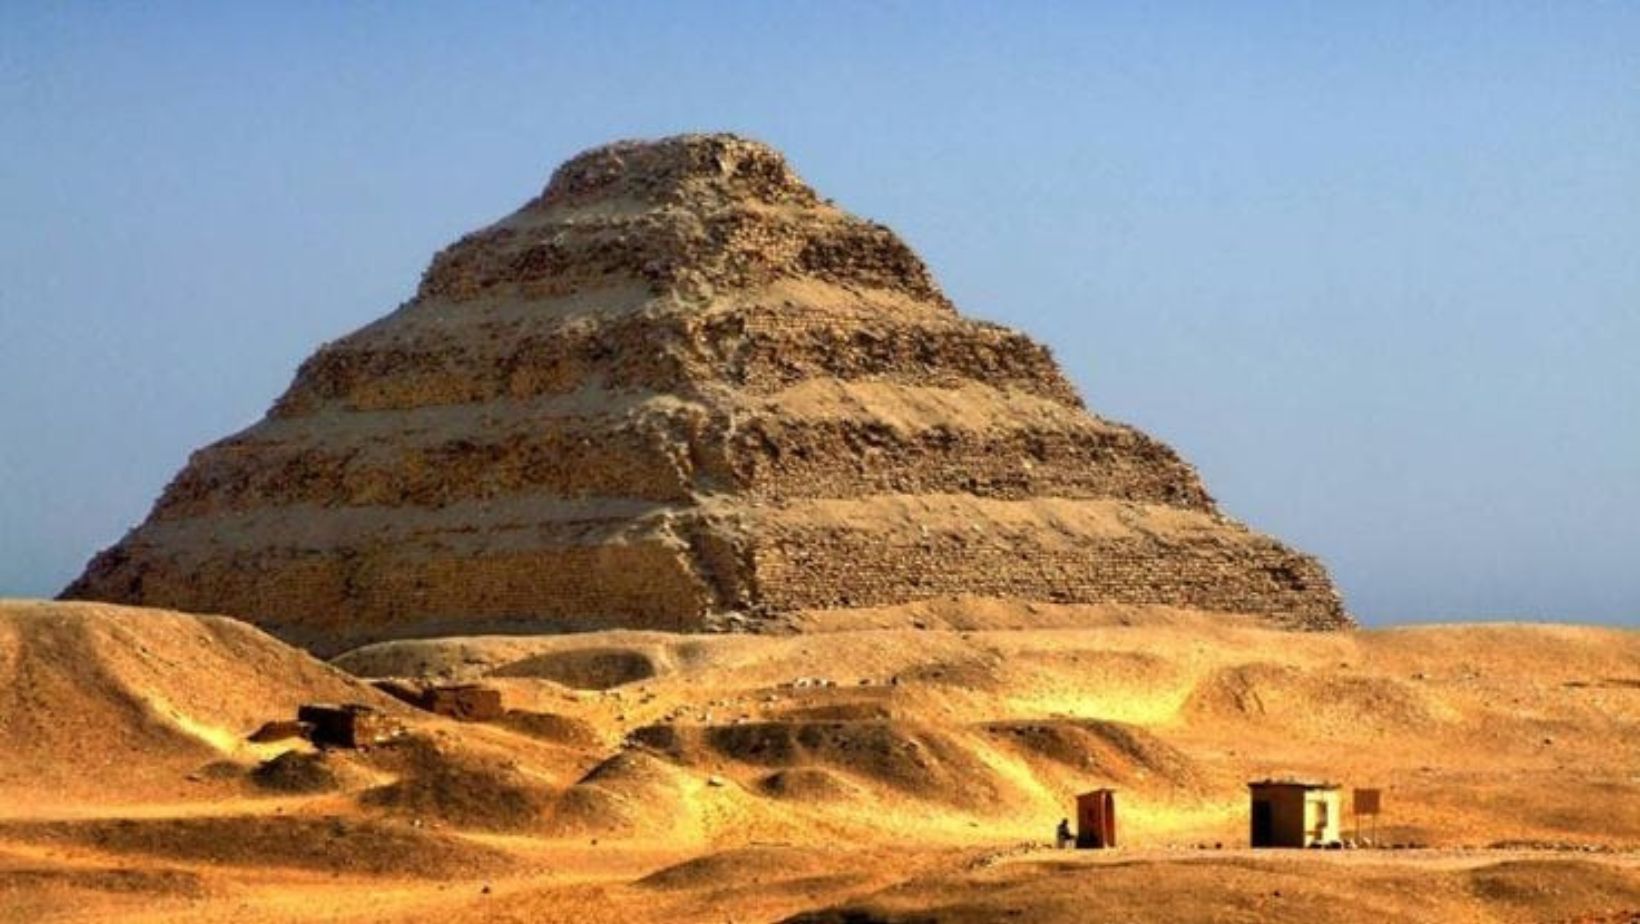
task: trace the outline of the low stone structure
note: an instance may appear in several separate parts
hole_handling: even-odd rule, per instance
[[[264,723],[246,739],[253,743],[273,743],[285,740],[310,738],[314,728],[310,723],[297,720],[275,720]]]
[[[372,682],[376,688],[406,703],[435,714],[464,721],[480,722],[498,720],[505,712],[501,692],[495,688],[479,684],[432,684],[393,678],[388,678]]]
[[[424,708],[436,714],[465,721],[490,721],[501,717],[504,713],[501,694],[496,689],[479,685],[436,686],[428,690],[424,698]]]
[[[319,349],[261,423],[195,453],[141,526],[93,560],[64,596],[235,614],[324,654],[382,638],[625,627],[675,630],[778,625],[783,612],[896,604],[954,593],[1076,603],[1160,604],[1262,616],[1280,628],[1332,629],[1352,624],[1320,563],[1222,515],[1190,466],[1168,447],[1131,427],[1090,415],[1046,348],[1009,329],[960,316],[916,255],[888,229],[843,212],[803,183],[774,149],[730,135],[695,135],[595,148],[560,167],[540,197],[436,255],[415,297],[388,316]]]
[[[385,743],[400,733],[401,729],[397,722],[373,707],[361,704],[306,704],[298,708],[298,720],[311,726],[309,738],[317,747],[358,748]]]

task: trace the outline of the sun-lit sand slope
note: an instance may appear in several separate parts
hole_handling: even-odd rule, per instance
[[[240,621],[110,605],[0,600],[0,815],[45,811],[65,813],[85,805],[127,801],[146,803],[184,798],[212,788],[209,780],[190,781],[185,777],[213,761],[253,761],[277,754],[283,747],[249,745],[243,738],[265,719],[293,716],[296,705],[306,700],[357,700],[381,705],[393,703],[361,682],[271,638]]]
[[[1585,627],[1493,625],[1298,635],[1174,609],[1133,607],[1079,612],[983,600],[951,600],[834,615],[834,633],[692,636],[642,632],[390,642],[350,652],[325,665],[233,620],[97,605],[5,603],[0,615],[0,918],[159,920],[725,920],[922,920],[1184,920],[1555,920],[1640,906],[1640,632]],[[1387,790],[1378,841],[1427,849],[1247,853],[1244,782],[1289,773]],[[368,700],[404,718],[408,732],[393,746],[317,755],[303,742],[247,746],[249,731],[309,700]],[[509,712],[494,724],[460,724],[395,705],[350,676],[481,679],[502,689]],[[1077,790],[1116,786],[1123,850],[1097,856],[1042,849]],[[1082,629],[999,629],[1062,619]]]

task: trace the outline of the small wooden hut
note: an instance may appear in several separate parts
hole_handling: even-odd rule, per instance
[[[1116,824],[1115,791],[1110,789],[1097,789],[1078,795],[1077,800],[1077,822],[1076,845],[1078,849],[1112,848],[1116,846]]]
[[[1340,843],[1341,791],[1337,784],[1313,781],[1268,779],[1249,783],[1251,803],[1250,843],[1253,848],[1327,846]]]

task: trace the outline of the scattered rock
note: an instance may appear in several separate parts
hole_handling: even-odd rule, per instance
[[[286,793],[301,794],[332,791],[338,788],[338,776],[328,765],[324,753],[307,753],[295,751],[288,751],[261,764],[251,772],[250,778],[254,784],[263,789]]]

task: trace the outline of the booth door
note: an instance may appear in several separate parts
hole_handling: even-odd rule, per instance
[[[1255,847],[1272,845],[1273,841],[1273,807],[1271,802],[1267,800],[1256,800],[1252,802],[1251,825],[1251,845]]]

